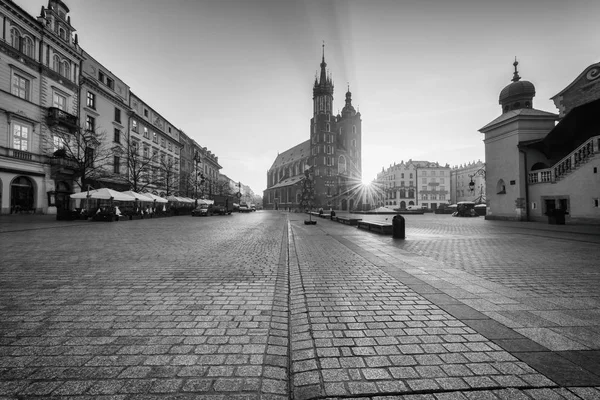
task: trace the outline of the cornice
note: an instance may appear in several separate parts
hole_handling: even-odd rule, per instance
[[[80,79],[80,84],[82,88],[86,85],[90,86],[94,90],[102,93],[102,95],[108,98],[114,102],[112,103],[118,104],[124,108],[127,113],[131,116],[131,112],[132,110],[128,103],[123,99],[122,99],[110,92],[105,89],[103,85],[98,84],[96,80],[89,78],[81,74]]]

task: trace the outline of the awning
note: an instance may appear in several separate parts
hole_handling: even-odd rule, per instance
[[[106,188],[98,189],[76,193],[69,196],[73,199],[84,199],[88,198],[97,199],[111,200],[122,201],[135,201],[135,197],[110,189]]]

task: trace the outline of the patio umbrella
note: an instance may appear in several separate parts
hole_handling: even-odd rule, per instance
[[[154,200],[158,203],[166,203],[169,201],[159,196],[155,195],[151,193],[145,193],[144,196],[146,196]]]
[[[155,200],[151,198],[146,194],[142,194],[132,191],[124,191],[123,194],[126,194],[132,196],[137,200],[147,202],[152,202]]]
[[[135,201],[135,197],[110,189],[106,188],[97,189],[73,194],[69,195],[73,199],[84,199],[88,198],[97,199],[111,200],[120,201]]]

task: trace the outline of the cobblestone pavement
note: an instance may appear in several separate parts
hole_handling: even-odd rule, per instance
[[[397,240],[321,219],[316,226],[303,225],[304,215],[265,211],[203,218],[179,217],[106,223],[52,221],[48,218],[21,220],[0,218],[0,399],[51,398],[86,399],[287,399],[365,398],[376,399],[600,399],[600,270],[597,264],[600,239],[592,229],[568,232],[537,226],[429,215],[407,217],[407,240]]]

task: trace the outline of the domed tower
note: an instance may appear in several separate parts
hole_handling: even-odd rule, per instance
[[[515,69],[513,74],[512,83],[503,88],[499,96],[499,103],[502,107],[502,112],[505,113],[512,110],[527,108],[533,108],[533,98],[535,95],[535,87],[531,82],[522,80],[518,73],[517,67],[519,62],[515,59],[513,64]]]

